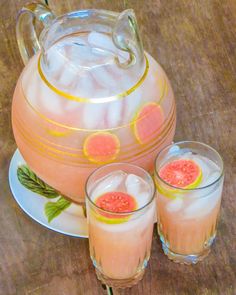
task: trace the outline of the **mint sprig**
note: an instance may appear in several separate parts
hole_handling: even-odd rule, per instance
[[[71,205],[71,202],[62,197],[61,197],[55,202],[47,202],[45,205],[44,211],[49,223],[63,211]]]
[[[56,202],[48,202],[45,204],[44,211],[49,223],[60,214],[64,210],[70,206],[71,202],[62,196],[61,196],[60,192],[59,192],[50,186],[48,185],[42,180],[32,171],[30,169],[27,165],[22,165],[18,167],[17,172],[17,176],[20,183],[25,187],[31,191],[45,197],[49,199],[52,199],[60,197]]]

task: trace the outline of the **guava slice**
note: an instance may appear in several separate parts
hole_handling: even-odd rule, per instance
[[[145,104],[142,108],[137,114],[134,119],[134,133],[136,138],[140,144],[146,144],[157,136],[157,131],[162,125],[164,121],[164,116],[163,111],[160,105],[154,102],[150,102],[150,103]]]
[[[167,183],[175,187],[185,189],[193,189],[197,187],[201,181],[202,179],[202,171],[200,167],[195,161],[188,159],[177,159],[166,164],[161,168],[159,172],[159,176]]]
[[[108,192],[96,198],[95,204],[100,208],[107,211],[115,213],[122,213],[131,212],[137,209],[137,205],[136,201],[134,197],[126,193],[122,192]],[[127,221],[129,219],[130,215],[120,214],[122,215],[116,214],[118,215],[106,212],[100,211],[99,210],[99,214],[97,214],[97,218],[101,221],[112,224],[122,223]]]
[[[116,158],[119,153],[120,149],[120,142],[117,136],[108,132],[97,132],[88,136],[84,142],[83,151],[85,155],[91,162],[99,164],[104,164],[108,163],[112,161]]]

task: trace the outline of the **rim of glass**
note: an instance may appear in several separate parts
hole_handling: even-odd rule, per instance
[[[91,173],[87,179],[85,185],[85,189],[86,199],[96,208],[105,213],[109,213],[114,215],[118,215],[121,216],[134,214],[141,211],[152,203],[155,197],[156,192],[156,188],[153,179],[150,174],[146,170],[139,166],[134,164],[123,162],[115,162],[117,163],[112,163],[100,166]],[[122,165],[126,165],[134,168],[137,169],[137,168],[145,173],[150,180],[152,184],[152,190],[150,194],[152,195],[149,201],[143,206],[137,209],[132,211],[122,212],[115,212],[108,210],[102,209],[101,207],[97,206],[95,202],[90,198],[87,188],[89,179],[100,170],[104,169],[104,167],[114,166],[118,165],[116,166]]]
[[[214,185],[215,184],[223,177],[224,173],[224,162],[219,152],[212,147],[202,142],[198,141],[178,141],[180,142],[175,142],[166,146],[160,150],[155,159],[155,171],[154,169],[155,176],[157,176],[159,180],[165,184],[165,185],[178,191],[178,192],[185,191],[183,192],[199,191],[203,189],[205,189]],[[222,163],[222,166],[220,175],[212,182],[204,186],[202,186],[194,188],[181,188],[170,184],[161,178],[156,168],[158,159],[162,153],[168,149],[173,146],[183,144],[187,144],[185,143],[193,144],[197,144],[203,146],[204,146],[215,153],[219,158]]]

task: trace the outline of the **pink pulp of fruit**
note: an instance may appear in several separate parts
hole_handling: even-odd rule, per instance
[[[135,210],[137,205],[135,199],[130,195],[126,193],[122,192],[107,192],[101,196],[96,199],[96,205],[101,209],[115,213],[122,213],[131,212]],[[103,215],[109,218],[109,217],[116,218],[124,218],[124,215],[116,215],[103,212],[102,215]]]
[[[193,160],[185,159],[179,159],[168,163],[161,168],[159,172],[160,177],[166,182],[171,185],[180,188],[192,188],[196,187],[199,182],[200,182],[202,174],[201,169]]]

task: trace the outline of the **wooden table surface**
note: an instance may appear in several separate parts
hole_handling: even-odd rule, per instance
[[[172,263],[163,255],[158,237],[155,232],[151,259],[144,278],[136,287],[122,291],[114,290],[114,294],[157,295],[177,294],[206,295],[217,294],[221,295],[236,294],[236,209],[236,47],[236,0],[131,0],[121,1],[103,0],[99,1],[93,0],[49,0],[49,4],[58,15],[65,12],[85,8],[103,8],[111,10],[120,11],[129,6],[135,9],[141,31],[145,49],[153,55],[165,69],[172,83],[176,98],[178,119],[175,140],[193,140],[202,141],[216,148],[224,158],[226,173],[221,214],[217,239],[208,258],[195,266],[185,266]],[[0,295],[98,295],[107,293],[96,278],[89,254],[87,239],[76,239],[50,231],[33,221],[18,207],[11,194],[8,183],[8,170],[10,159],[16,147],[11,128],[11,101],[17,79],[23,68],[15,37],[15,22],[17,11],[27,2],[23,0],[0,0],[0,181],[1,185],[0,198]]]

